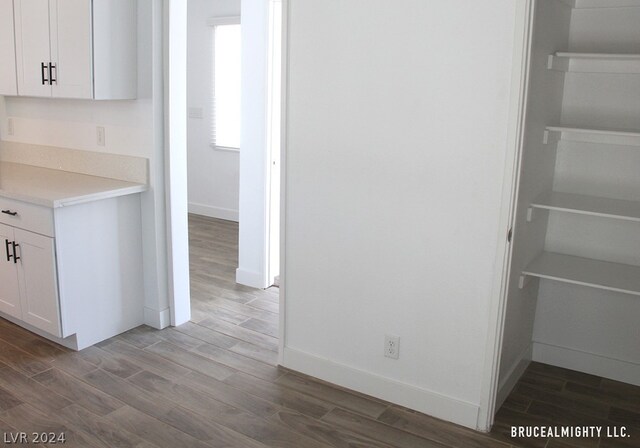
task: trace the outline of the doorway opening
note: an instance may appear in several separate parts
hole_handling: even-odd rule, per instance
[[[236,343],[226,349],[253,360],[273,365],[277,363],[279,324],[279,290],[276,285],[279,274],[280,238],[280,162],[282,9],[280,0],[271,0],[266,11],[255,11],[237,1],[223,3],[206,0],[188,2],[187,36],[188,166],[188,212],[191,323],[188,332],[197,331],[213,337],[217,332],[226,345],[232,337]],[[259,12],[264,21],[265,34],[254,33]],[[256,92],[256,78],[264,79],[265,89]],[[262,176],[254,176],[252,172],[263,168]],[[262,141],[257,143],[253,136],[262,133]],[[262,213],[265,218],[260,222],[254,218]],[[262,104],[262,117],[255,118]],[[252,264],[258,258],[262,263]]]

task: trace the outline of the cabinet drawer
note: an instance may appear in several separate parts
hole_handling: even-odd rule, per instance
[[[53,213],[52,209],[45,207],[5,198],[0,197],[0,223],[4,224],[52,237],[54,236]]]

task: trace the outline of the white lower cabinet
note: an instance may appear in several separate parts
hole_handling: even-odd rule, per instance
[[[22,318],[18,275],[16,265],[11,258],[12,248],[11,242],[14,240],[14,229],[6,225],[0,224],[0,241],[2,245],[2,255],[0,259],[0,311],[14,317],[18,318]]]
[[[3,286],[0,298],[0,310],[34,327],[57,337],[62,337],[60,311],[57,282],[55,248],[53,238],[10,226],[0,224],[0,236],[2,240],[3,256],[0,262],[0,280]]]
[[[58,337],[62,337],[61,328],[61,322],[56,270],[56,258],[53,238],[36,234],[32,232],[15,229],[16,252],[20,258],[16,264],[18,272],[22,320],[28,324]]]
[[[6,198],[0,197],[0,316],[69,348],[79,350],[142,324],[144,296],[139,193],[56,208],[51,208]]]

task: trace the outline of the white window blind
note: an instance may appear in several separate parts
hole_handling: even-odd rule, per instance
[[[213,27],[213,81],[211,113],[211,142],[212,146],[223,149],[240,149],[241,93],[241,35],[239,18],[226,18],[224,19],[213,19],[209,22]]]

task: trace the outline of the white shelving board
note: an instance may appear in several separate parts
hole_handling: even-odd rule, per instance
[[[636,54],[620,53],[616,54],[612,53],[587,53],[565,52],[556,52],[555,55],[559,57],[567,58],[584,59],[593,59],[616,60],[640,60],[640,54]]]
[[[560,139],[582,142],[611,144],[629,146],[640,146],[640,131],[636,130],[607,129],[587,128],[572,126],[547,126],[545,132],[544,139],[544,143],[548,144],[552,134],[558,135]]]
[[[640,6],[640,0],[559,0],[560,2],[565,4],[573,8],[579,9],[598,8],[605,8],[628,7],[635,7]]]
[[[623,53],[619,54],[609,53],[588,53],[566,52],[557,52],[549,56],[548,61],[548,69],[553,70],[574,72],[593,73],[630,74],[640,74],[640,54],[629,54]]]
[[[531,222],[534,209],[541,209],[558,211],[578,214],[611,218],[636,222],[640,222],[640,202],[605,198],[585,195],[564,193],[552,192],[540,196],[532,202],[529,208],[527,218]]]
[[[523,270],[520,279],[520,288],[524,287],[526,276],[547,279],[606,290],[630,294],[640,296],[640,267],[596,260],[548,252],[544,252]]]

